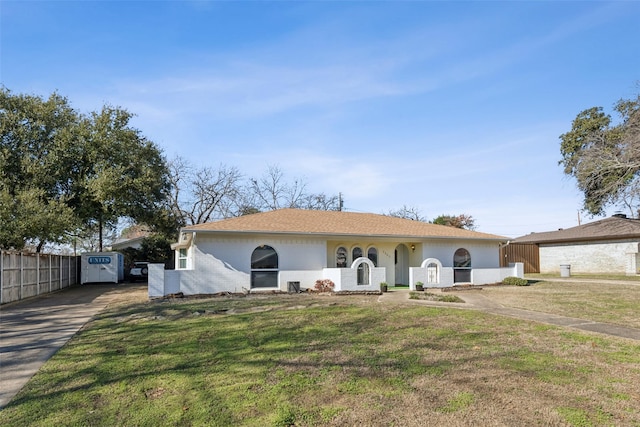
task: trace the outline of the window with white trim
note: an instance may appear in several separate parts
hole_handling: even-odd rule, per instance
[[[471,257],[469,251],[463,248],[460,248],[455,252],[453,261],[454,267],[454,283],[467,283],[471,282]]]
[[[376,267],[378,266],[378,253],[377,248],[373,247],[370,247],[367,252],[367,256],[369,260],[371,260],[375,268]]]
[[[178,268],[181,269],[187,269],[188,267],[188,249],[186,248],[179,248],[178,259]]]
[[[336,253],[336,267],[339,268],[346,268],[348,265],[347,261],[348,253],[348,252],[346,248],[341,246],[337,248]]]
[[[267,245],[263,245],[255,248],[251,256],[251,288],[274,288],[278,287],[278,255],[274,248]]]

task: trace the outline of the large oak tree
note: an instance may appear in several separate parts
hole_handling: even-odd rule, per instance
[[[73,110],[66,98],[54,93],[46,99],[34,95],[15,94],[5,88],[0,88],[0,210],[0,247],[20,249],[27,244],[34,244],[39,251],[45,243],[62,243],[80,230],[96,226],[100,231],[105,224],[113,224],[121,216],[152,225],[159,213],[169,185],[167,169],[160,149],[129,124],[133,115],[124,109],[105,106],[98,112],[85,115]]]
[[[620,100],[613,107],[619,119],[615,122],[610,115],[604,112],[602,107],[594,107],[580,112],[574,120],[570,131],[560,136],[562,159],[559,163],[564,166],[564,173],[576,179],[579,190],[583,193],[583,208],[592,215],[602,215],[609,206],[625,206],[633,216],[637,215],[640,199],[640,94],[636,99]]]

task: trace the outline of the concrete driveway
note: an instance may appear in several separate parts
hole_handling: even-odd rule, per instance
[[[84,325],[95,315],[112,303],[117,302],[145,300],[147,293],[146,284],[89,284],[73,287],[54,293],[0,306],[0,409],[4,407],[50,357],[60,348]]]

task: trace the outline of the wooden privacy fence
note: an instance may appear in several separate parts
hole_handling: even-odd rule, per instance
[[[79,269],[80,257],[72,256],[17,252],[11,251],[0,251],[0,304],[3,304],[66,288],[79,283]]]
[[[500,260],[501,267],[507,267],[510,263],[521,262],[524,264],[524,274],[535,273],[540,273],[539,249],[538,245],[532,244],[524,244],[512,243],[500,248]]]

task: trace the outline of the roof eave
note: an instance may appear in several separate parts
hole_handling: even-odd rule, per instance
[[[257,230],[214,230],[192,229],[184,228],[181,232],[192,233],[196,232],[201,233],[232,234],[261,234],[295,236],[312,236],[329,238],[333,239],[342,238],[365,237],[370,238],[395,239],[407,240],[424,239],[451,240],[467,240],[486,241],[505,242],[511,240],[505,237],[481,237],[459,236],[414,235],[377,234],[336,233],[314,232],[279,231]]]
[[[562,243],[578,243],[598,241],[617,240],[619,241],[624,240],[640,240],[640,235],[633,235],[629,236],[609,236],[593,237],[575,238],[553,239],[518,242],[513,242],[513,243],[532,244],[539,244]]]

